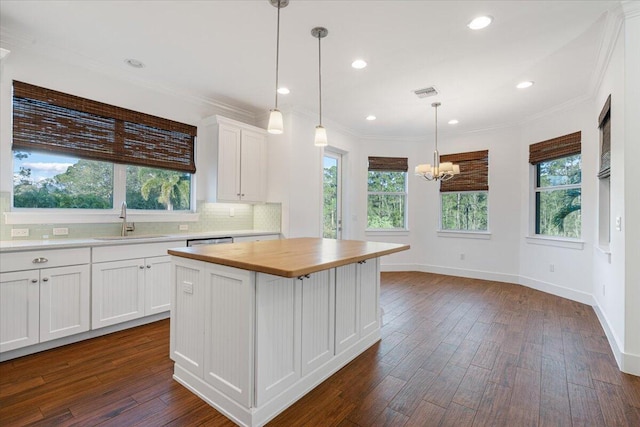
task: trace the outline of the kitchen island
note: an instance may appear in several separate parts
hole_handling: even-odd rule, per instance
[[[263,425],[379,340],[380,335],[379,293],[381,256],[409,249],[408,245],[385,243],[309,238],[300,238],[221,245],[210,245],[169,250],[172,257],[172,294],[170,355],[174,363],[174,378],[239,425],[252,426]]]

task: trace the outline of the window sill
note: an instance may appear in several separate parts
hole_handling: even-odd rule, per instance
[[[551,246],[570,249],[583,250],[585,242],[581,240],[577,239],[554,237],[532,236],[526,236],[526,242],[529,244],[533,244],[547,246]]]
[[[607,255],[611,255],[611,250],[609,245],[595,245],[596,249],[601,253]]]
[[[409,235],[409,230],[407,229],[366,229],[365,234],[377,235],[379,236],[383,235],[396,236],[404,236]]]
[[[473,231],[451,230],[437,230],[437,237],[454,238],[479,239],[487,240],[491,239],[491,233],[487,231]]]
[[[84,223],[88,224],[93,223],[118,223],[123,221],[119,217],[119,212],[26,212],[15,211],[4,213],[6,225],[29,224],[77,224]],[[127,218],[127,222],[197,222],[200,214],[192,212],[166,212],[162,212],[128,213]]]

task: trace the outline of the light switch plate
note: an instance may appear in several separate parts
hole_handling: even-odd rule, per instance
[[[621,231],[622,227],[622,218],[620,217],[616,217],[615,222],[615,227],[617,231]]]
[[[53,235],[58,236],[65,235],[69,235],[68,228],[64,227],[66,228],[53,228]]]

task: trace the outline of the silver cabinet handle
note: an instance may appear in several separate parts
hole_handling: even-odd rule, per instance
[[[46,277],[42,279],[44,282],[50,281],[48,280],[50,279]]]
[[[32,278],[31,283],[38,283],[38,279],[33,279]]]
[[[151,268],[151,265],[147,265],[146,268],[149,269]]]
[[[145,268],[144,265],[140,265],[139,268],[140,269],[144,269]]]
[[[48,262],[48,259],[44,257],[37,257],[39,258],[35,258],[32,262],[35,264],[39,264]]]

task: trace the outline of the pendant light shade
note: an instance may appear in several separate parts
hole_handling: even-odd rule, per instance
[[[316,27],[311,30],[311,34],[313,37],[318,39],[318,53],[319,61],[318,59],[319,93],[319,123],[315,131],[314,145],[320,147],[327,146],[328,143],[326,129],[322,125],[322,91],[321,68],[321,39],[328,35],[328,30],[323,27]]]
[[[277,26],[276,49],[276,70],[275,93],[275,107],[270,110],[270,114],[267,131],[272,134],[282,134],[284,129],[282,113],[278,109],[278,88],[279,66],[279,41],[280,19],[280,9],[285,7],[289,4],[289,0],[269,0],[270,4],[271,4],[278,9],[277,18]]]
[[[280,111],[276,109],[270,110],[270,115],[268,125],[268,132],[272,134],[283,134],[283,116]]]
[[[319,125],[315,127],[315,133],[314,144],[315,146],[322,147],[327,146],[328,142],[327,141],[327,137],[326,130],[323,126]]]
[[[460,172],[459,165],[455,165],[451,162],[446,162],[440,163],[440,158],[437,146],[437,110],[441,103],[435,102],[430,105],[435,108],[435,149],[433,155],[433,164],[420,164],[415,167],[415,175],[419,176],[428,181],[446,181],[461,173]]]

